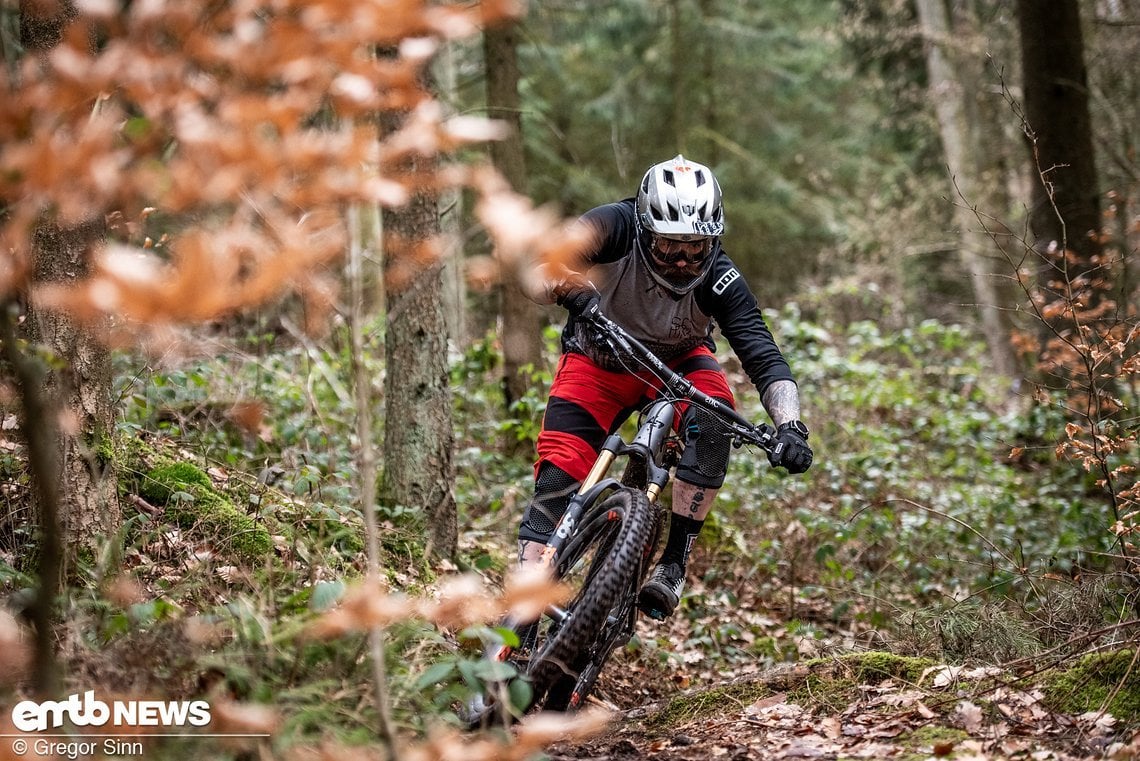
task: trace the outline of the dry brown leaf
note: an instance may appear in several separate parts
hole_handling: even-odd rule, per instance
[[[506,607],[508,615],[524,621],[535,620],[549,605],[566,603],[573,591],[568,587],[554,580],[547,569],[539,566],[525,566],[514,570],[505,578],[502,604]]]
[[[447,579],[441,586],[438,599],[419,601],[418,608],[420,615],[445,629],[459,630],[476,623],[486,623],[502,615],[502,606],[494,597],[487,593],[480,577],[473,574],[465,574]]]
[[[385,748],[376,746],[371,747],[363,746],[347,746],[332,742],[324,742],[318,746],[296,746],[289,749],[285,756],[286,761],[374,761],[378,758],[382,758],[387,752]]]
[[[969,701],[963,700],[957,706],[954,715],[958,723],[970,734],[976,734],[981,728],[983,720],[983,713],[981,708]]]
[[[266,422],[267,404],[261,399],[245,399],[234,403],[227,415],[241,430],[250,435],[267,442],[272,439],[272,430]]]
[[[280,718],[275,708],[267,705],[244,703],[216,699],[211,701],[211,720],[209,726],[210,731],[219,734],[229,734],[270,735],[278,728]]]
[[[786,692],[781,692],[757,700],[751,705],[744,709],[745,715],[760,713],[769,708],[786,702],[787,696]]]
[[[193,644],[205,646],[215,646],[224,642],[227,631],[224,626],[203,616],[189,616],[183,622],[183,631],[188,641]]]
[[[145,591],[138,581],[129,576],[121,575],[116,577],[108,584],[104,593],[109,601],[121,608],[126,608],[133,604],[141,602],[145,599]]]
[[[516,749],[525,755],[543,749],[555,741],[578,740],[589,738],[602,732],[609,726],[614,717],[610,712],[595,708],[589,708],[572,714],[544,712],[527,716],[522,719],[516,729],[515,736]]]
[[[363,583],[348,590],[339,606],[321,616],[306,629],[306,636],[318,639],[328,639],[343,636],[349,632],[364,631],[376,626],[385,626],[393,622],[413,618],[418,614],[417,603],[401,595],[393,595],[383,591],[377,583]]]
[[[423,742],[410,745],[401,750],[399,758],[411,761],[504,761],[518,757],[513,753],[513,747],[501,741],[496,741],[484,736],[470,736],[448,727],[437,726],[429,731],[428,736]]]
[[[1094,735],[1103,736],[1111,733],[1118,721],[1115,717],[1108,713],[1103,711],[1089,711],[1077,717],[1078,722],[1085,730]]]
[[[7,610],[0,610],[0,684],[7,686],[15,685],[31,673],[33,658],[33,637]]]

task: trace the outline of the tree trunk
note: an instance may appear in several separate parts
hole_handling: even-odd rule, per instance
[[[719,161],[719,143],[715,136],[719,128],[719,120],[717,94],[717,50],[716,37],[711,30],[711,23],[715,18],[717,10],[714,0],[700,0],[700,10],[702,22],[702,77],[701,88],[704,94],[704,111],[703,124],[706,134],[706,154],[697,160],[715,169]]]
[[[672,54],[671,63],[670,79],[672,102],[672,134],[675,150],[666,145],[658,147],[671,155],[687,151],[687,121],[690,117],[688,107],[691,101],[687,96],[684,73],[687,66],[693,65],[686,44],[688,37],[684,28],[682,0],[669,0],[669,23]],[[661,157],[653,160],[660,161]]]
[[[92,550],[96,539],[115,535],[122,522],[111,453],[114,428],[111,357],[109,352],[90,330],[82,328],[66,316],[31,309],[26,322],[30,341],[43,347],[61,362],[59,369],[49,369],[39,390],[53,416],[59,433],[53,470],[60,477],[59,510],[63,541],[71,558],[82,549]],[[102,239],[105,229],[100,219],[66,230],[44,219],[33,236],[34,281],[38,283],[67,283],[87,277],[89,248]],[[21,41],[28,53],[44,52],[58,43],[75,9],[69,2],[21,2]]]
[[[944,0],[917,0],[917,7],[926,42],[926,55],[930,94],[935,106],[944,153],[954,185],[955,217],[961,259],[970,277],[995,371],[1010,378],[1017,368],[1009,339],[1011,327],[1003,319],[994,274],[982,251],[986,239],[980,229],[982,223],[970,206],[982,201],[977,194],[984,184],[979,181],[980,167],[978,161],[982,153],[980,140],[967,118],[966,91],[976,91],[979,84],[962,77],[966,69],[961,55],[953,55],[948,48],[951,32]],[[1004,213],[1005,209],[997,210],[982,209],[982,213]]]
[[[386,276],[385,289],[387,306],[384,465],[380,500],[389,507],[407,507],[422,516],[430,555],[452,559],[457,547],[456,505],[451,489],[454,482],[452,408],[447,360],[447,332],[442,305],[442,261],[425,265],[413,278],[404,282]],[[440,232],[436,199],[419,193],[406,208],[384,214],[386,241],[400,240],[395,249],[402,258],[415,255],[411,248]]]
[[[110,352],[89,330],[79,326],[68,316],[31,309],[27,323],[31,342],[41,345],[60,361],[61,368],[47,372],[42,391],[53,414],[58,416],[59,441],[55,452],[57,459],[55,470],[59,474],[63,539],[71,557],[84,548],[93,550],[95,540],[102,537],[113,537],[120,527],[122,518],[112,457],[114,426],[114,411],[112,403],[112,373]],[[39,283],[73,281],[86,277],[88,247],[103,236],[102,222],[93,222],[83,227],[64,230],[42,223],[35,233],[35,280]]]
[[[97,538],[115,535],[121,522],[114,470],[110,456],[113,427],[110,354],[93,336],[62,315],[37,311],[30,306],[24,326],[30,346],[39,347],[55,361],[44,363],[17,348],[11,310],[2,319],[6,354],[18,380],[24,412],[22,423],[27,442],[29,467],[33,483],[32,518],[38,530],[38,592],[30,614],[36,630],[35,685],[40,698],[55,697],[61,681],[55,652],[57,611],[56,600],[67,576],[66,561],[94,548]],[[45,217],[33,233],[31,254],[33,287],[36,283],[74,281],[88,274],[88,248],[104,234],[102,219],[64,230]],[[58,44],[75,11],[68,1],[20,0],[20,45],[31,55],[41,54]]]
[[[486,74],[486,96],[489,116],[507,122],[511,127],[509,136],[505,140],[492,142],[490,148],[492,162],[516,192],[526,193],[527,182],[518,85],[520,77],[517,53],[518,41],[518,24],[512,22],[484,30],[484,50]],[[507,407],[527,394],[532,384],[526,369],[540,366],[543,360],[541,314],[538,305],[525,295],[521,286],[521,261],[501,261],[501,305],[504,370],[503,385]]]
[[[1020,31],[1025,115],[1031,135],[1032,162],[1043,178],[1034,183],[1030,219],[1035,248],[1041,251],[1068,249],[1075,253],[1075,266],[1068,268],[1069,281],[1094,269],[1101,247],[1098,233],[1100,225],[1099,202],[1080,15],[1079,0],[1054,0],[1050,2],[1017,0],[1017,14]]]

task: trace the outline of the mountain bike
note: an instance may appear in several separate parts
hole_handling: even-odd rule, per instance
[[[733,446],[754,445],[769,450],[776,445],[775,430],[766,424],[753,425],[726,404],[699,391],[593,305],[581,317],[598,345],[608,348],[630,372],[646,371],[660,383],[657,396],[640,412],[635,433],[627,442],[618,431],[604,441],[593,467],[570,502],[542,553],[542,563],[557,580],[572,590],[570,601],[563,606],[549,606],[537,622],[508,619],[498,628],[509,635],[487,646],[483,656],[487,661],[513,664],[517,678],[492,682],[460,712],[470,727],[509,722],[523,713],[540,710],[574,711],[586,700],[610,655],[633,637],[638,613],[637,596],[652,564],[664,522],[664,510],[656,503],[680,460],[684,444],[674,425],[679,405],[698,405],[716,418],[720,434],[731,437]],[[626,461],[620,480],[607,475],[620,458]],[[530,685],[529,696],[517,689],[519,677]]]

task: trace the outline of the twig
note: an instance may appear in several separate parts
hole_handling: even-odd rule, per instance
[[[852,521],[864,511],[881,504],[902,503],[923,510],[951,521],[966,529],[983,541],[989,548],[1023,575],[1022,565],[1018,563],[991,540],[971,525],[959,518],[939,510],[905,498],[883,500],[879,503],[866,505],[855,512],[848,522]],[[1036,592],[1031,581],[1029,582],[1030,588]]]
[[[140,496],[132,494],[128,496],[128,501],[141,511],[153,517],[160,515],[163,511],[153,505],[152,505]]]
[[[364,361],[364,342],[363,247],[360,236],[358,208],[352,206],[348,213],[351,238],[347,274],[350,289],[349,322],[351,341],[351,359],[358,445],[357,462],[361,511],[365,520],[367,547],[367,577],[370,585],[379,585],[380,572],[379,529],[375,511],[376,495],[375,471],[376,463],[372,434],[369,388],[370,380]],[[383,627],[376,625],[369,630],[369,645],[372,664],[375,694],[380,722],[380,735],[385,741],[391,761],[398,761],[397,739],[390,710],[385,659],[385,633]]]
[[[40,529],[39,567],[38,572],[40,582],[32,613],[36,633],[35,654],[35,682],[38,693],[43,697],[54,697],[59,687],[59,671],[54,649],[53,625],[56,617],[56,600],[62,581],[63,551],[59,520],[59,465],[55,451],[58,438],[54,412],[43,395],[43,372],[41,367],[18,349],[14,317],[18,307],[13,301],[0,302],[0,339],[3,343],[5,356],[12,367],[19,385],[25,420],[21,425],[28,441],[28,463],[37,498]]]

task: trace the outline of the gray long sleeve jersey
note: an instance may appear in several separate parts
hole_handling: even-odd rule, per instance
[[[799,405],[793,375],[762,316],[755,297],[737,268],[718,243],[712,253],[713,261],[702,282],[695,290],[679,297],[660,287],[647,270],[646,259],[637,252],[635,201],[631,198],[594,208],[582,216],[580,221],[598,230],[597,244],[582,261],[583,272],[601,293],[600,307],[604,313],[667,362],[702,344],[716,350],[711,334],[715,323],[719,327],[758,391],[770,416],[777,424],[799,417]],[[622,366],[601,348],[590,344],[586,330],[571,316],[562,333],[562,350],[583,353],[606,369],[617,370]]]

